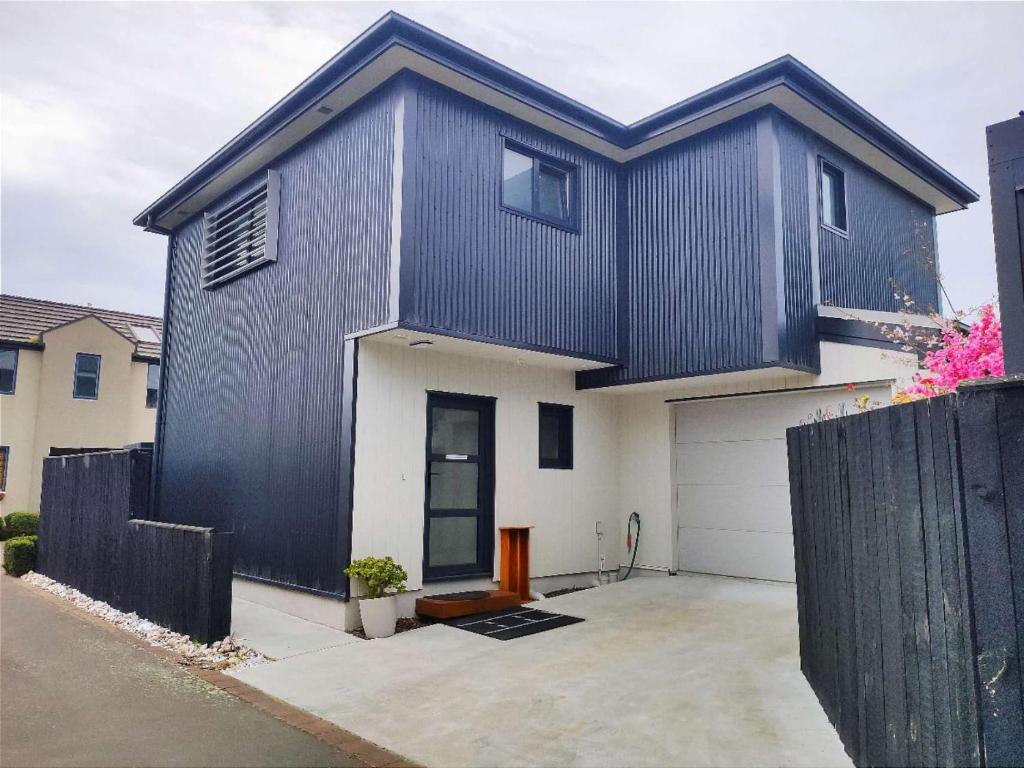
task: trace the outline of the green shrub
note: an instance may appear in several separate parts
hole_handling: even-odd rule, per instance
[[[39,525],[39,514],[22,511],[13,512],[6,516],[5,525],[5,532],[6,538],[11,538],[23,536],[33,536],[38,535]]]
[[[0,541],[6,540],[6,530],[5,517],[0,514]]]
[[[11,576],[19,577],[35,568],[38,536],[32,536],[19,536],[8,539],[4,544],[3,565],[4,570]]]
[[[351,577],[363,580],[368,585],[368,598],[377,598],[393,593],[406,592],[405,582],[408,576],[405,570],[390,557],[378,558],[369,556],[352,562],[344,572]]]

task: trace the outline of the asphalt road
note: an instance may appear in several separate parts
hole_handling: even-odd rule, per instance
[[[119,634],[86,620],[71,606],[63,605],[18,580],[0,574],[0,766],[354,766],[363,764],[355,758],[241,701]]]

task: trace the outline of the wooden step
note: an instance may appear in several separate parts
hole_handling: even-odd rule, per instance
[[[441,619],[446,619],[498,610],[518,606],[525,602],[517,593],[498,589],[482,591],[479,597],[475,594],[457,593],[450,595],[435,595],[418,598],[415,604],[416,614]]]

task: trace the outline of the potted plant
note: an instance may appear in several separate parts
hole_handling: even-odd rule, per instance
[[[405,582],[408,577],[406,571],[389,556],[382,558],[368,556],[352,562],[345,572],[349,577],[362,580],[366,584],[368,594],[359,601],[360,614],[364,633],[368,639],[389,637],[395,633],[397,617],[397,604],[396,595],[406,591]]]

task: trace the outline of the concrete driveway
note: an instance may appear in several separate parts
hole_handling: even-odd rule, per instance
[[[441,766],[850,766],[850,761],[798,667],[795,591],[791,585],[682,574],[674,577],[646,577],[550,599],[537,607],[586,618],[582,623],[504,642],[438,624],[376,641],[316,638],[311,649],[236,674],[238,678],[422,764]],[[250,625],[248,635],[258,635],[258,627]]]

